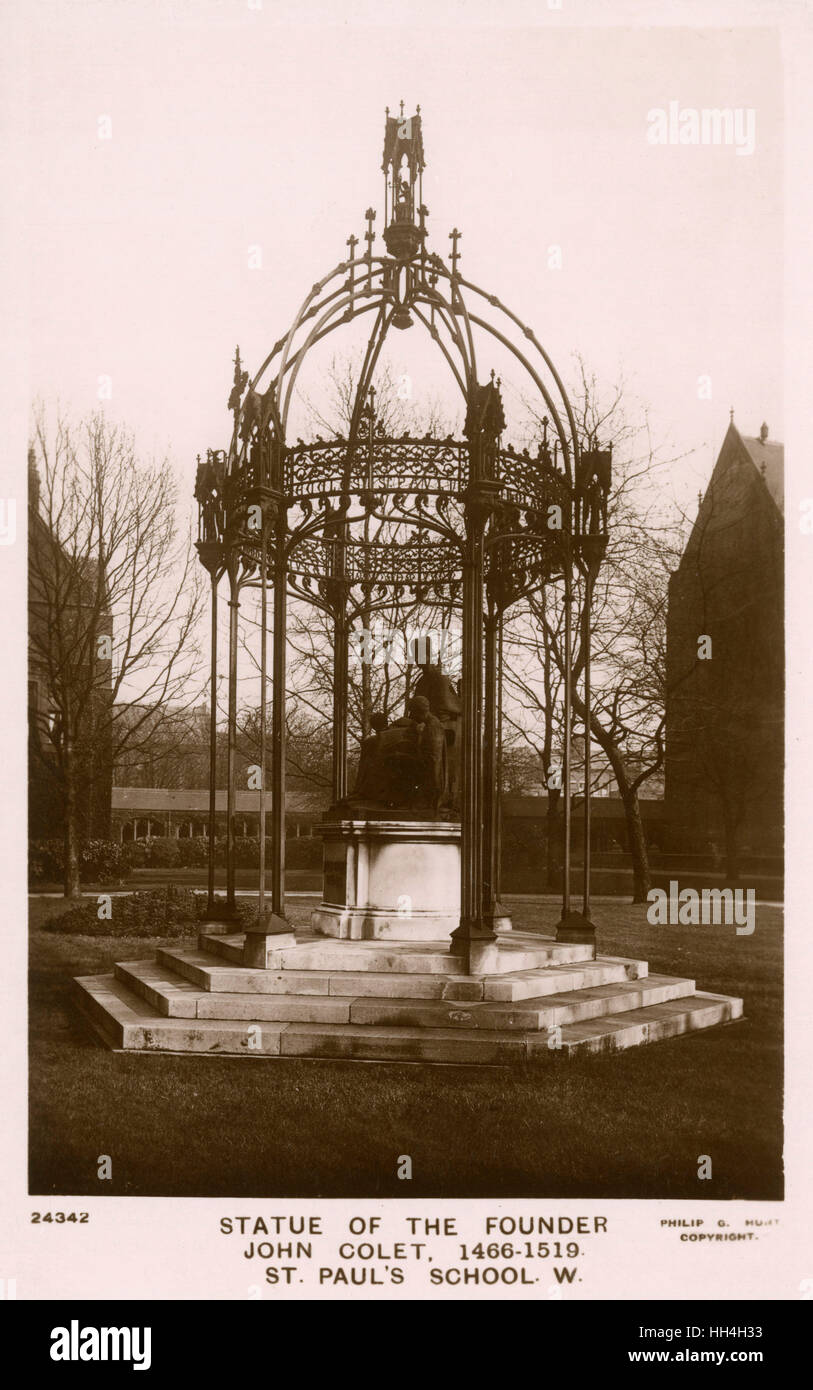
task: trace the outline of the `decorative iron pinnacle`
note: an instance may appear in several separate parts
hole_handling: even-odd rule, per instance
[[[346,312],[348,316],[352,317],[354,310],[355,286],[354,280],[355,248],[358,243],[358,239],[353,233],[347,240],[346,245],[350,248],[349,265],[349,275],[345,287],[349,293],[350,300],[348,308]]]
[[[239,344],[235,350],[233,383],[227,408],[233,412],[235,417],[235,424],[239,413],[242,396],[248,381],[248,372],[243,370],[240,355]]]
[[[373,208],[369,207],[364,214],[367,221],[367,229],[364,235],[367,243],[367,249],[365,256],[368,265],[367,280],[367,293],[371,292],[372,286],[372,246],[375,239],[375,234],[373,230],[373,223],[377,214]]]

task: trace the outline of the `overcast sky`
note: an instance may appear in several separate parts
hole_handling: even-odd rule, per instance
[[[384,106],[422,104],[431,245],[447,257],[451,226],[462,228],[463,269],[529,321],[566,377],[577,349],[602,379],[615,380],[622,371],[633,393],[651,407],[658,444],[696,452],[677,480],[688,497],[706,480],[733,408],[742,432],[757,433],[763,418],[782,439],[782,100],[779,43],[769,29],[569,28],[568,6],[549,12],[543,4],[488,8],[491,24],[433,28],[415,5],[378,6],[376,24],[337,21],[359,7],[323,6],[333,25],[296,24],[295,11],[269,0],[186,0],[60,4],[44,0],[29,9],[29,179],[25,219],[30,263],[30,379],[33,392],[82,412],[96,405],[100,376],[112,378],[111,410],[131,425],[146,448],[171,451],[190,490],[197,450],[227,442],[231,359],[238,340],[247,366],[257,366],[289,321],[311,284],[344,256],[349,232],[361,235],[367,204],[383,209],[381,163]],[[647,113],[673,101],[682,108],[729,107],[754,111],[755,148],[653,145],[647,142]],[[547,269],[550,245],[561,246],[562,269]],[[711,400],[698,398],[698,377],[711,376]],[[251,246],[261,247],[262,268],[248,266]],[[389,28],[392,15],[419,20]],[[441,4],[437,14],[464,12]]]

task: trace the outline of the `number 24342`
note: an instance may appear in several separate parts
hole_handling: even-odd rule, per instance
[[[69,1222],[83,1224],[89,1222],[89,1214],[86,1212],[71,1212],[67,1213],[59,1211],[54,1213],[49,1212],[41,1213],[36,1211],[31,1213],[31,1220],[33,1224],[44,1222],[59,1224],[63,1224]]]

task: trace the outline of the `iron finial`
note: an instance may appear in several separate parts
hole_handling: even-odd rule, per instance
[[[236,420],[244,390],[248,381],[248,372],[242,369],[239,344],[235,350],[233,383],[227,408],[234,412]]]
[[[367,245],[366,258],[370,261],[372,254],[372,244],[375,239],[375,234],[373,230],[373,225],[376,215],[375,210],[370,207],[366,210],[365,215],[367,223],[367,229],[364,235]]]

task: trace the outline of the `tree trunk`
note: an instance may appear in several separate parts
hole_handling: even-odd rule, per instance
[[[630,786],[621,752],[593,714],[591,725],[593,736],[609,760],[624,807],[633,873],[633,902],[645,902],[651,885],[651,877],[648,852],[639,805],[637,790]],[[584,720],[585,710],[583,702],[574,689],[572,704],[577,716]]]
[[[65,782],[64,866],[64,896],[69,899],[79,897],[81,893],[79,865],[78,838],[78,811],[76,787],[76,774],[72,750],[66,745],[63,767]]]
[[[562,829],[562,820],[559,814],[560,792],[548,789],[546,861],[546,888],[555,892],[561,888],[562,855],[561,851]]]
[[[633,876],[633,902],[645,902],[651,886],[651,877],[648,853],[637,792],[629,790],[622,795],[631,855]]]

